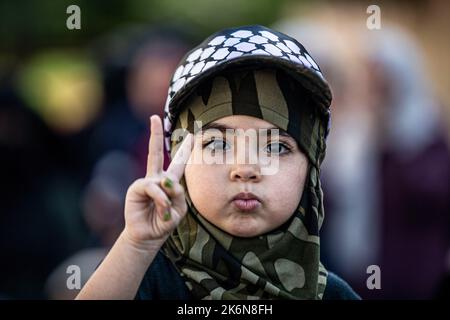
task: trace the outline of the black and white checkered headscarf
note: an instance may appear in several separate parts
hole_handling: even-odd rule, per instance
[[[331,91],[319,67],[304,47],[295,39],[284,34],[259,25],[253,25],[222,30],[205,39],[202,43],[186,54],[177,67],[170,84],[165,109],[164,125],[166,149],[170,152],[171,147],[170,140],[174,125],[180,110],[181,103],[201,81],[231,66],[271,66],[283,69],[296,78],[306,89],[310,90],[316,104],[328,118],[328,128],[330,124],[330,115],[329,108],[331,101]]]

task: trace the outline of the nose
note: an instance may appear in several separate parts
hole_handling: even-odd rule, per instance
[[[258,165],[257,165],[240,164],[233,167],[230,173],[230,180],[233,181],[253,182],[257,182],[261,180],[261,173]]]

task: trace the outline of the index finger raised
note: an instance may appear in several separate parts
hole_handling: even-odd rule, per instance
[[[162,125],[160,117],[155,115],[150,118],[151,126],[151,133],[149,141],[149,148],[147,162],[147,170],[146,177],[157,174],[161,172],[163,168],[164,159],[163,148],[164,138]]]

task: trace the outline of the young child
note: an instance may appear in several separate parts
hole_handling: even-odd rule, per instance
[[[325,141],[329,130],[331,91],[318,66],[301,44],[291,37],[261,26],[248,26],[224,30],[213,35],[187,54],[176,70],[170,86],[163,131],[161,120],[158,116],[151,117],[151,133],[146,177],[135,181],[128,190],[125,209],[126,226],[110,252],[78,295],[79,299],[359,299],[345,282],[325,269],[320,262],[320,242],[319,231],[324,218],[323,197],[319,177],[321,163],[325,154]],[[163,172],[164,139],[172,158],[169,168]]]

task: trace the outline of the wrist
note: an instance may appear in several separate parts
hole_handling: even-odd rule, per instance
[[[139,254],[146,256],[153,257],[159,250],[165,242],[167,238],[150,240],[140,241],[134,239],[128,232],[126,228],[125,228],[119,237],[126,247]]]

